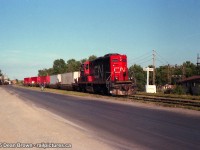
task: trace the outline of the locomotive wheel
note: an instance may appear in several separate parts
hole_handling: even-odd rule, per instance
[[[108,90],[106,86],[101,86],[101,91],[103,95],[108,95],[109,94]]]
[[[99,87],[97,86],[93,86],[93,90],[95,94],[99,93]]]

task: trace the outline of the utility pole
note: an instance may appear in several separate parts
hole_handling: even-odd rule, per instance
[[[199,76],[200,72],[200,64],[199,60],[200,60],[199,54],[197,54],[197,73]]]
[[[153,85],[155,85],[155,80],[156,72],[156,68],[155,64],[156,58],[155,50],[153,50],[153,59],[152,57],[153,61],[153,69],[154,67],[153,74]]]
[[[169,63],[168,66],[167,74],[168,80],[168,84],[171,85],[171,71]]]
[[[182,79],[185,79],[186,77],[186,68],[185,64],[183,64],[182,69],[182,75],[183,73]]]

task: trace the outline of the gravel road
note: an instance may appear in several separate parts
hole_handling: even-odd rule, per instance
[[[42,146],[45,147],[47,143],[50,143],[49,146],[61,146],[57,143],[63,143],[64,148],[58,148],[61,149],[71,149],[84,150],[93,149],[97,150],[99,149],[108,150],[113,148],[106,144],[94,135],[93,136],[90,132],[76,124],[73,123],[63,118],[49,112],[43,109],[35,107],[33,104],[29,105],[20,99],[16,93],[11,93],[7,92],[4,88],[0,87],[0,149],[43,149]],[[26,147],[31,147],[29,148],[22,148],[23,146]],[[57,148],[48,148],[51,149],[59,149]],[[73,148],[65,148],[71,146]],[[51,143],[55,143],[54,145],[51,145]],[[20,146],[21,148],[16,148]]]

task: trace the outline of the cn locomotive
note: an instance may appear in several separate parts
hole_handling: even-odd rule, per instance
[[[105,56],[96,58],[95,60],[89,61],[84,62],[80,67],[80,71],[78,72],[73,72],[61,74],[56,75],[48,76],[38,77],[38,80],[34,80],[34,82],[30,79],[35,79],[34,77],[30,78],[24,78],[24,84],[27,85],[37,85],[45,83],[48,87],[59,88],[64,89],[68,89],[69,87],[74,90],[87,92],[100,93],[115,95],[129,95],[133,94],[135,90],[134,85],[134,83],[130,80],[129,80],[127,64],[127,57],[128,56],[115,53],[111,53],[113,54],[106,54]],[[46,81],[44,78],[46,77]]]

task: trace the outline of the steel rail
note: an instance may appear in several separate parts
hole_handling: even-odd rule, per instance
[[[175,104],[181,106],[190,106],[199,108],[200,106],[200,100],[192,100],[177,98],[167,98],[163,97],[149,96],[137,95],[133,95],[128,97],[130,99],[141,100],[145,101],[156,102],[170,104]]]

